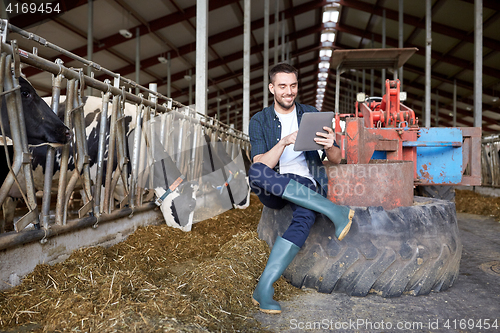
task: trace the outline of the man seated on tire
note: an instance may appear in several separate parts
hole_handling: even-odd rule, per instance
[[[273,247],[265,269],[260,278],[252,297],[253,303],[266,313],[281,313],[281,307],[273,298],[274,290],[272,285],[281,275],[291,262],[304,243],[315,220],[317,212],[326,215],[335,225],[336,235],[339,240],[343,239],[349,230],[354,212],[347,207],[335,205],[327,199],[328,179],[318,151],[297,152],[293,149],[302,115],[306,112],[320,112],[312,106],[295,103],[298,89],[298,71],[291,65],[282,62],[271,69],[269,75],[270,79],[269,90],[274,96],[274,103],[252,117],[249,126],[249,132],[252,148],[251,152],[252,162],[249,172],[250,185],[264,205],[273,209],[280,209],[289,204],[293,212],[293,217],[290,225],[282,237],[278,236]],[[324,147],[323,154],[330,161],[338,164],[341,159],[341,151],[334,139],[334,133],[330,126],[322,127],[327,133],[317,133],[316,142]]]

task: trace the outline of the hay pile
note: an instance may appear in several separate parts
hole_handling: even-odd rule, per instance
[[[26,277],[20,286],[0,293],[0,328],[14,331],[27,330],[34,332],[152,332],[261,331],[257,322],[249,315],[257,309],[251,304],[250,296],[269,255],[268,244],[258,239],[255,231],[261,214],[262,206],[252,194],[251,206],[245,210],[233,210],[206,221],[194,225],[193,230],[187,233],[162,225],[140,228],[125,241],[109,248],[95,247],[75,251],[66,261],[52,266],[38,265],[32,273]],[[277,300],[298,290],[280,278],[277,288]]]
[[[456,190],[456,196],[455,200],[457,212],[474,214],[479,215],[484,215],[494,217],[498,221],[500,221],[500,197],[493,197],[483,196],[475,192],[466,190]]]

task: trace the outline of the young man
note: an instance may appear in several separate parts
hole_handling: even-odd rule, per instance
[[[250,186],[265,206],[275,209],[280,209],[289,204],[293,212],[291,224],[282,237],[277,236],[265,269],[260,278],[252,297],[253,302],[265,313],[281,313],[281,307],[273,298],[274,291],[273,284],[282,274],[305,242],[311,228],[315,221],[317,212],[324,214],[334,223],[338,240],[343,239],[349,230],[354,212],[345,206],[337,206],[327,199],[328,183],[327,176],[318,151],[297,152],[293,149],[302,115],[307,112],[320,112],[312,106],[295,103],[298,89],[298,71],[292,66],[281,62],[271,69],[269,75],[270,79],[269,90],[274,96],[274,103],[252,117],[249,126],[249,132],[252,148],[251,152],[252,164],[249,171]],[[330,126],[322,127],[327,133],[318,132],[315,141],[324,147],[323,153],[332,163],[339,163],[341,159],[341,151],[334,139],[334,133]]]

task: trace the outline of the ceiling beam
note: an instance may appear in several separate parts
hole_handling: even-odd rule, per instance
[[[474,70],[474,63],[463,59],[451,56],[447,56],[444,60],[442,58],[442,54],[438,52],[433,50],[431,56],[434,59],[438,60],[442,59],[442,61],[446,63],[454,65],[459,67],[468,69],[472,71]],[[346,25],[337,25],[335,29],[341,32],[349,33],[361,37],[364,35],[364,31],[358,28]],[[495,78],[500,79],[500,70],[493,68],[489,66],[483,66],[483,74],[486,75],[491,76]],[[398,48],[398,41],[392,38],[386,37],[386,45]],[[405,45],[405,47],[417,47],[418,51],[415,53],[425,57],[425,48],[420,47],[415,45]],[[382,38],[380,34],[373,33],[375,41],[381,43]]]
[[[130,28],[131,31],[135,31],[138,27],[140,29],[140,37],[153,31],[156,31],[195,17],[196,13],[196,5],[184,9],[184,12],[176,12],[159,18],[149,22],[149,27],[142,24],[135,27]],[[129,40],[121,35],[121,34],[117,33],[101,39],[101,44],[94,48],[94,53],[107,49],[128,41]],[[237,1],[239,0],[211,0],[209,6],[209,11],[211,11],[225,6]],[[69,51],[81,57],[87,57],[87,45],[82,46]],[[49,59],[51,61],[55,61],[58,57],[66,63],[74,59],[72,59],[66,56],[60,54]],[[24,74],[28,77],[41,71],[32,67],[25,70]]]
[[[386,10],[386,18],[396,21],[400,20],[398,11],[381,7],[375,7],[371,4],[357,0],[339,0],[339,5],[374,14],[381,17],[384,9]],[[469,43],[474,43],[474,35],[468,35],[468,32],[463,30],[458,29],[433,21],[432,24],[432,31],[450,37],[460,40],[464,40]],[[404,14],[404,23],[410,25],[414,26],[425,31],[425,20],[421,20],[421,18],[408,14]],[[483,46],[492,49],[496,51],[500,51],[500,42],[491,38],[483,37]]]

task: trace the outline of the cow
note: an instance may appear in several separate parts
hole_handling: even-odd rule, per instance
[[[99,144],[99,133],[101,121],[102,98],[91,96],[82,98],[84,111],[85,130],[89,159],[90,178],[95,181],[97,172],[97,164]],[[195,207],[194,194],[196,190],[196,184],[192,182],[183,182],[172,194],[169,199],[171,204],[171,220],[179,224],[184,220],[186,220]],[[44,184],[44,180],[47,146],[33,147],[32,153],[33,157],[32,161],[34,182],[37,189],[42,189]],[[136,106],[125,102],[124,115],[124,121],[127,137],[131,135],[133,130],[136,126]],[[109,114],[108,118],[106,132],[106,149],[104,153],[103,175],[107,174],[106,173],[108,153],[108,146],[110,134],[110,120],[111,116]],[[57,149],[53,173],[53,184],[57,184],[60,168],[61,150]],[[72,174],[75,167],[73,158],[72,145],[70,147],[70,158],[68,161],[68,172]],[[59,105],[58,116],[63,119],[66,106],[66,102],[63,95],[62,100]],[[114,195],[115,199],[119,200],[123,198],[123,187],[117,186]],[[116,169],[116,153],[115,155],[113,169]],[[127,156],[130,156],[127,146],[125,144]],[[128,172],[132,169],[129,161],[128,166]],[[52,191],[58,191],[53,186]],[[104,176],[103,179],[103,184],[99,184],[104,187]],[[45,98],[49,102],[50,97]],[[105,193],[102,189],[101,193]]]
[[[180,228],[186,231],[190,230],[191,221],[196,204],[196,194],[201,187],[195,180],[187,179],[179,183],[166,198],[162,200],[160,208],[164,214],[165,220],[169,225]],[[97,97],[84,97],[84,116],[85,122],[91,179],[95,179],[96,174],[100,121],[100,116],[102,105],[102,99]],[[40,189],[43,185],[46,151],[46,147],[35,147],[33,150],[33,162],[35,185]],[[125,102],[124,115],[124,120],[126,135],[129,139],[133,137],[133,131],[136,126],[135,122],[136,118],[136,107]],[[245,179],[245,170],[239,173],[234,171],[232,184],[239,182],[245,187],[245,192],[249,193],[247,190],[248,185]],[[224,191],[229,190],[226,179],[219,184],[212,182],[212,187]],[[171,183],[160,188],[154,188],[158,197],[162,197]],[[59,169],[58,165],[60,153],[56,153],[56,164],[54,168],[54,179],[58,179],[58,175]],[[225,160],[222,164],[227,165],[230,160],[229,156],[224,152],[212,153],[221,156]],[[65,102],[61,102],[59,107],[60,109],[59,114],[61,118],[65,108]],[[168,155],[163,161],[168,165],[174,164]],[[69,170],[73,170],[74,168],[72,159],[69,162]],[[109,120],[108,118],[107,141],[109,138]],[[106,161],[108,152],[107,150],[103,156]],[[129,163],[128,169],[130,172],[131,168]],[[248,202],[248,198],[241,201]],[[207,167],[204,162],[203,169]],[[177,170],[174,174],[181,173]],[[126,153],[130,157],[128,149]],[[177,175],[173,180],[177,180]],[[243,206],[248,204],[243,202]],[[244,183],[240,182],[243,178]]]
[[[48,143],[56,145],[65,144],[70,140],[70,131],[52,110],[37,93],[30,83],[22,77],[19,77],[20,90],[28,143],[30,145],[38,145]],[[11,137],[11,132],[7,113],[7,104],[4,96],[2,100],[1,117],[6,136]]]
[[[68,143],[70,139],[70,131],[38,94],[28,81],[21,77],[19,77],[20,92],[27,137],[27,141],[29,145],[38,145],[42,144],[61,145]],[[4,221],[13,219],[14,201],[10,198],[21,196],[14,184],[9,194],[11,195],[2,204],[2,208],[4,219],[0,224],[0,232],[4,231],[5,226]],[[12,162],[14,155],[14,150],[12,145],[7,142],[4,143],[2,138],[2,145],[6,145],[7,153],[0,152],[0,184],[2,184],[10,171],[7,162],[7,154],[9,159]],[[1,120],[3,125],[4,131],[3,135],[9,138],[12,136],[8,114],[7,103],[4,95],[1,102]]]

